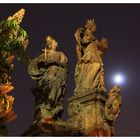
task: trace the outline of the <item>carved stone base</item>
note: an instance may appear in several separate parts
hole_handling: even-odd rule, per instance
[[[67,124],[66,122],[60,121],[55,121],[57,122],[40,123],[34,124],[30,126],[28,130],[27,130],[22,134],[20,135],[23,136],[82,136],[83,134],[82,135],[80,131],[75,129],[71,129]]]
[[[22,135],[23,136],[114,136],[114,122],[120,111],[121,99],[121,98],[118,92],[117,93],[118,87],[114,87],[108,95],[104,90],[96,90],[91,92],[89,91],[86,92],[81,94],[75,95],[68,99],[69,104],[68,108],[69,118],[67,121],[58,120],[46,119],[46,122],[41,122],[35,123],[29,127],[29,129],[25,131]]]
[[[101,90],[95,90],[95,91],[83,93],[78,95],[75,95],[68,99],[69,104],[68,109],[69,117],[68,124],[69,126],[80,130],[84,135],[89,136],[87,135],[94,136],[109,136],[110,129],[107,123],[106,124],[105,113],[105,104],[108,98],[108,94],[105,91]]]

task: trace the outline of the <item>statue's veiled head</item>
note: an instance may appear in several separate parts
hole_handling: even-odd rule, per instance
[[[46,46],[48,50],[56,50],[57,46],[58,46],[58,42],[51,36],[47,36],[46,39]]]

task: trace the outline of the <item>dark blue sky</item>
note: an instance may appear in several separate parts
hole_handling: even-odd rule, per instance
[[[27,51],[28,55],[32,58],[40,54],[42,49],[44,46],[44,39],[46,35],[52,35],[58,40],[59,44],[58,50],[65,53],[69,60],[69,74],[67,86],[67,91],[64,103],[67,105],[66,99],[72,96],[75,85],[74,84],[74,71],[76,62],[76,58],[74,33],[77,27],[83,26],[86,20],[90,18],[94,18],[97,26],[96,36],[100,39],[103,37],[107,38],[109,42],[109,49],[106,53],[104,57],[105,71],[105,79],[108,90],[113,86],[112,84],[111,77],[114,73],[119,72],[126,74],[126,80],[125,84],[121,88],[121,93],[123,100],[123,102],[120,115],[116,122],[115,128],[116,136],[140,136],[140,94],[139,90],[140,86],[140,63],[139,59],[140,55],[140,4],[114,4],[116,5],[108,4],[41,4],[0,4],[0,20],[4,19],[13,14],[21,8],[25,8],[26,12],[25,17],[22,23],[22,27],[28,32],[30,42]],[[34,83],[30,78],[27,72],[27,66],[21,62],[15,61],[15,65],[14,70],[12,76],[13,85],[15,86],[15,90],[11,93],[15,98],[15,102],[14,109],[18,116],[18,118],[8,124],[9,136],[18,136],[25,130],[29,127],[33,120],[34,108],[34,98],[31,93],[30,89]],[[67,106],[65,106],[65,111],[62,118],[67,119]]]

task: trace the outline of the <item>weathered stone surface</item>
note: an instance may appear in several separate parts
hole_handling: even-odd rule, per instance
[[[51,36],[47,36],[49,37],[46,37],[46,48],[42,51],[46,51],[44,53],[35,58],[30,61],[28,69],[28,72],[32,79],[36,81],[36,85],[32,88],[33,95],[35,96],[35,103],[36,103],[34,119],[35,119],[35,122],[46,122],[46,119],[53,119],[57,120],[61,118],[61,115],[63,111],[62,101],[66,91],[66,87],[67,69],[67,62],[68,62],[67,58],[64,54],[64,53],[56,51],[57,46],[58,44],[55,39],[54,40]]]
[[[79,130],[70,128],[67,124],[66,122],[58,121],[54,123],[39,123],[31,125],[29,129],[24,132],[21,136],[81,136],[83,135]]]
[[[82,94],[82,91],[86,92],[95,90],[96,89],[101,88],[105,90],[104,75],[104,67],[102,58],[105,50],[108,48],[108,44],[106,39],[104,37],[100,42],[93,34],[96,30],[96,25],[94,21],[95,20],[88,20],[83,28],[78,28],[75,34],[76,42],[77,43],[76,47],[77,57],[78,59],[75,70],[75,81],[76,83],[75,94]]]
[[[105,103],[107,100],[108,96],[104,91],[100,90],[95,90],[95,91],[87,93],[84,93],[79,95],[75,95],[72,97],[68,99],[69,104],[68,111],[70,118],[68,121],[70,126],[76,128],[77,128],[86,135],[90,134],[93,131],[102,129],[106,129],[106,126],[109,130],[109,126],[107,126],[106,122],[105,117],[104,106],[105,108]]]
[[[119,94],[120,90],[118,86],[114,86],[110,91],[110,93],[108,94],[103,90],[96,90],[92,92],[84,93],[77,95],[75,95],[68,99],[69,104],[68,109],[69,116],[70,118],[68,120],[68,125],[72,128],[80,130],[83,135],[88,136],[114,136],[114,123],[120,111],[121,99],[120,95]]]
[[[120,89],[116,86],[111,89],[109,94],[107,94],[104,79],[104,72],[103,55],[105,50],[107,50],[108,46],[107,40],[104,37],[100,42],[93,34],[96,30],[96,26],[94,20],[88,20],[83,28],[78,28],[75,34],[76,41],[77,62],[75,70],[75,77],[76,87],[74,92],[74,96],[68,99],[69,105],[68,109],[69,115],[69,117],[68,124],[73,128],[79,129],[85,136],[113,136],[114,134],[114,122],[117,117],[119,112],[120,112],[121,98],[119,95]]]
[[[28,36],[25,30],[21,28],[20,24],[22,21],[25,13],[25,9],[21,9],[12,16],[4,20],[0,21],[0,136],[7,136],[8,134],[8,132],[6,128],[6,122],[14,120],[17,116],[14,114],[13,107],[14,101],[14,97],[10,96],[9,95],[10,91],[14,88],[12,84],[11,77],[11,76],[13,69],[14,64],[13,63],[14,59],[17,58],[18,60],[22,60],[28,62],[25,60],[29,60],[25,52],[26,48],[28,44]]]
[[[57,55],[54,53],[51,54],[46,48],[43,51],[46,53],[37,57],[29,68],[29,74],[31,75],[32,79],[37,80],[37,85],[33,89],[33,93],[36,98],[36,108],[40,109],[37,113],[37,109],[36,111],[37,115],[43,114],[38,117],[35,117],[35,120],[28,130],[23,133],[22,136],[114,136],[114,123],[120,111],[121,99],[120,94],[120,89],[118,86],[114,86],[110,91],[109,94],[107,93],[104,81],[104,67],[102,57],[104,52],[108,46],[107,40],[104,37],[100,42],[93,34],[93,32],[96,31],[96,26],[94,20],[88,20],[83,28],[78,28],[75,34],[75,36],[77,43],[77,49],[76,47],[78,61],[76,65],[75,76],[76,87],[73,96],[68,99],[69,106],[68,107],[68,111],[69,117],[67,121],[63,121],[60,119],[60,115],[57,110],[56,116],[52,113],[56,111],[54,107],[50,102],[51,101],[49,97],[54,97],[58,94],[59,95],[64,94],[64,91],[62,94],[62,90],[58,91],[56,87],[63,89],[64,87],[60,84],[63,80],[63,84],[65,85],[65,76],[63,72],[66,71],[66,63],[57,63],[61,60],[56,59],[57,67],[55,64],[55,71],[60,67],[62,73],[58,73],[61,71],[57,71],[56,75],[59,74],[61,75],[60,81],[50,72],[45,73],[49,67],[52,68],[54,59]],[[60,109],[58,104],[62,102],[56,99],[56,109]],[[41,61],[41,71],[36,64],[40,63]],[[46,85],[47,85],[46,81],[48,81],[51,83],[47,88]],[[42,67],[42,62],[46,64],[47,67]],[[51,78],[47,79],[50,74]],[[46,80],[44,85],[43,81]],[[64,98],[60,98],[61,101]],[[41,118],[41,122],[39,118],[39,117]]]

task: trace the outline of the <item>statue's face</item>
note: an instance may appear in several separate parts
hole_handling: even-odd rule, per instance
[[[96,30],[96,26],[92,26],[91,31],[91,32],[95,32]]]
[[[52,49],[55,50],[56,50],[56,49],[58,45],[58,43],[54,40],[53,39],[51,46],[52,44]]]
[[[96,30],[96,26],[92,26],[92,27],[87,28],[85,32],[86,35],[92,36],[93,34]]]
[[[91,37],[92,36],[86,35],[85,35],[82,40],[82,43],[88,43],[90,41]]]

